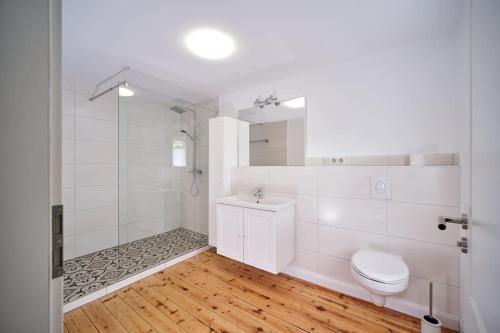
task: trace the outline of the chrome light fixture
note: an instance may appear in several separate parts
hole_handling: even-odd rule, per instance
[[[280,106],[280,102],[277,96],[273,94],[271,94],[271,95],[264,99],[261,99],[259,95],[254,102],[254,105],[262,109],[263,108],[268,105]]]

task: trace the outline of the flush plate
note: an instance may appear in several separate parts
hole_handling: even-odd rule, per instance
[[[392,189],[391,178],[386,176],[372,176],[371,179],[371,186],[370,195],[372,198],[383,199],[391,199],[392,191]]]

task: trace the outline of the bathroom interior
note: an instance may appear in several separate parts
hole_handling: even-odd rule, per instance
[[[46,0],[59,18],[61,62],[57,144],[60,153],[57,189],[61,200],[52,212],[52,236],[62,240],[51,244],[51,270],[55,285],[51,303],[60,306],[60,326],[52,327],[51,332],[342,332],[500,332],[497,291],[491,291],[500,270],[500,264],[493,254],[498,248],[498,207],[489,199],[499,192],[495,166],[483,167],[485,151],[499,152],[492,124],[500,122],[498,111],[480,118],[483,105],[499,105],[495,95],[500,80],[487,73],[499,73],[500,46],[491,41],[498,37],[500,6],[491,0],[267,1],[91,1]]]

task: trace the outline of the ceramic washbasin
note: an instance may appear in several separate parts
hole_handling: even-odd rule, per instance
[[[236,195],[222,198],[215,200],[219,204],[223,204],[241,207],[271,211],[278,212],[295,205],[295,200],[290,198],[270,197],[266,197],[262,200],[257,200],[257,198],[253,196],[247,195]]]

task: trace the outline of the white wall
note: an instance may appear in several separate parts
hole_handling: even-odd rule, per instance
[[[458,116],[464,110],[459,107],[462,103],[457,97],[458,81],[464,78],[456,73],[457,63],[465,52],[460,52],[464,46],[457,41],[457,36],[451,35],[417,43],[358,58],[248,89],[220,96],[220,110],[223,115],[236,116],[236,111],[251,106],[257,95],[267,95],[275,89],[282,100],[299,96],[307,96],[307,156],[368,155],[406,154],[414,152],[460,152],[460,120]]]
[[[57,184],[57,175],[55,180],[50,177],[51,173],[50,162],[57,163],[57,145],[51,146],[50,135],[59,136],[59,128],[49,128],[58,122],[50,120],[50,116],[57,116],[57,112],[51,108],[59,104],[53,100],[60,94],[59,78],[50,77],[60,71],[60,1],[45,0],[41,1],[0,1],[0,43],[2,47],[0,59],[0,68],[2,75],[0,94],[0,154],[1,158],[0,179],[1,198],[0,203],[0,331],[5,332],[61,332],[62,297],[59,292],[50,288],[61,288],[60,279],[51,280],[51,241],[50,204],[58,204],[58,193],[50,193],[51,184]],[[51,299],[52,294],[60,296]]]
[[[457,328],[460,303],[460,249],[454,244],[459,237],[459,226],[449,225],[445,231],[439,231],[437,227],[439,215],[458,216],[460,203],[460,167],[377,167],[329,166],[317,167],[236,167],[232,169],[232,194],[250,191],[263,184],[267,196],[283,196],[296,198],[296,259],[287,269],[288,273],[354,296],[369,299],[368,295],[353,278],[350,271],[350,258],[355,251],[362,248],[371,248],[383,250],[401,255],[410,268],[410,283],[407,291],[388,299],[387,306],[415,316],[425,313],[428,300],[428,280],[435,281],[435,310],[447,325]],[[389,176],[392,180],[392,200],[372,199],[369,194],[371,176]]]

